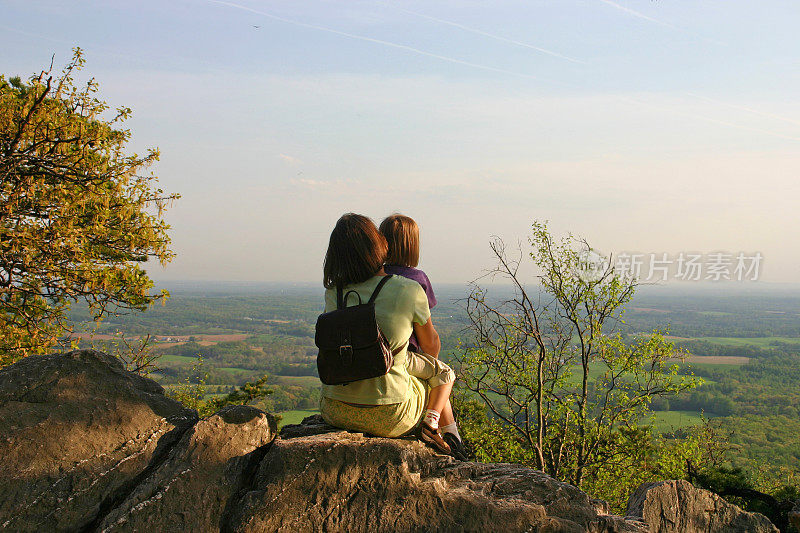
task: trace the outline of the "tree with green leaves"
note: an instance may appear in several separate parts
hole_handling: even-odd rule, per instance
[[[167,395],[191,409],[195,409],[201,417],[208,416],[229,405],[245,405],[273,394],[273,390],[267,387],[268,375],[264,375],[255,381],[247,382],[224,395],[207,397],[207,389],[206,382],[208,378],[208,372],[202,357],[198,355],[191,369],[191,375],[186,378],[184,383],[179,386],[168,389]]]
[[[614,269],[611,259],[601,259],[584,240],[571,236],[556,240],[545,223],[534,223],[529,256],[539,271],[536,286],[525,285],[519,271],[524,256],[510,257],[502,241],[495,240],[490,245],[498,264],[487,275],[511,284],[514,293],[507,299],[497,299],[477,282],[466,303],[472,337],[457,356],[459,373],[467,391],[469,412],[486,411],[492,416],[478,425],[487,434],[475,436],[483,459],[523,462],[579,487],[609,478],[607,473],[636,467],[641,454],[634,451],[648,449],[653,438],[646,426],[652,399],[671,396],[699,385],[699,378],[679,375],[674,346],[659,331],[629,339],[621,335],[622,315],[635,290],[638,281]]]
[[[96,320],[109,313],[133,309],[142,310],[167,293],[152,294],[153,283],[139,264],[152,258],[164,264],[173,257],[163,212],[178,195],[165,193],[155,186],[157,177],[142,172],[159,158],[156,148],[143,155],[128,152],[126,145],[132,133],[121,126],[132,110],[122,107],[110,112],[109,106],[97,97],[98,86],[93,78],[79,86],[74,78],[85,62],[80,49],[76,48],[72,59],[59,75],[51,68],[27,80],[0,76],[0,367],[27,355],[47,351],[66,330],[65,311],[73,301],[86,300]]]

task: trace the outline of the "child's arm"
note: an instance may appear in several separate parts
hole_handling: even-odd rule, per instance
[[[429,279],[426,274],[422,271],[420,271],[423,279],[419,283],[423,288],[425,292],[428,299],[429,307],[431,309],[436,306],[437,300],[433,290],[432,285]]]
[[[434,357],[438,357],[441,347],[439,336],[434,327],[430,318],[423,326],[417,323],[413,324],[414,331],[421,350],[425,353]]]

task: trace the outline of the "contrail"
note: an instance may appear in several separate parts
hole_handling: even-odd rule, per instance
[[[142,64],[149,64],[146,60],[105,48],[106,47],[98,47],[89,43],[80,47],[86,52],[90,50],[92,54],[103,55],[107,56],[127,59]],[[55,38],[48,35],[44,35],[10,27],[0,24],[0,29],[13,32],[18,34],[36,39],[46,40],[54,43],[66,45],[73,47],[78,46],[78,42],[64,40]]]
[[[602,2],[612,6],[617,9],[627,13],[631,15],[675,30],[682,31],[677,27],[668,23],[666,23],[637,11],[623,6],[617,3],[610,0],[599,0]]]
[[[147,66],[152,66],[153,63],[151,59],[134,56],[108,47],[96,45],[92,43],[80,43],[54,38],[50,36],[26,31],[0,24],[0,29],[12,32],[35,39],[46,40],[54,43],[67,45],[71,47],[82,45],[81,47],[85,53],[92,56],[96,55],[124,59]],[[180,56],[161,54],[156,54],[154,57],[183,63],[190,62],[206,67],[208,70],[220,73],[225,73],[225,71],[215,67],[211,66],[208,62]]]
[[[206,0],[209,2],[261,15],[279,21],[301,27],[318,30],[354,39],[373,43],[404,50],[420,55],[474,68],[523,78],[552,83],[572,88],[582,88],[575,84],[548,79],[519,72],[507,70],[441,55],[401,44],[356,34],[345,32],[324,26],[298,21],[222,0]],[[754,128],[712,118],[651,104],[627,97],[616,96],[617,99],[708,122],[729,127],[760,133],[794,141],[800,141],[800,137],[794,137],[771,131],[758,128]],[[601,1],[613,4],[610,0],[601,0]]]
[[[421,13],[409,10],[392,5],[394,9],[419,17],[435,21],[444,24],[459,28],[469,32],[494,39],[500,41],[531,49],[555,57],[576,63],[583,64],[588,64],[584,61],[574,58],[543,48],[539,47],[523,42],[507,38],[464,25],[451,21],[442,19]]]
[[[764,112],[743,106],[732,104],[700,95],[688,92],[684,92],[685,95],[695,98],[701,99],[709,102],[739,110],[762,116],[786,122],[797,125],[800,125],[800,121],[792,119],[779,115]]]
[[[611,0],[598,0],[617,9],[633,16],[659,25],[712,43],[723,46],[727,46],[727,43],[714,39],[709,38],[694,34],[676,26],[644,14],[640,12],[621,5]]]
[[[53,38],[49,36],[44,35],[30,32],[26,31],[0,24],[0,29],[16,33],[22,35],[39,39],[47,40],[53,42],[61,44],[66,44],[74,46],[75,43],[58,39]]]
[[[630,97],[620,96],[616,97],[621,100],[632,103],[678,115],[715,124],[753,132],[760,133],[792,141],[800,141],[800,137],[795,137],[781,133],[769,130],[747,126],[717,119],[693,113],[686,112],[675,108],[671,108],[645,102]]]
[[[209,2],[234,8],[265,16],[283,22],[301,27],[309,28],[363,41],[370,42],[411,52],[417,54],[478,69],[489,71],[535,80],[564,85],[564,83],[528,74],[471,62],[426,51],[406,45],[342,31],[324,26],[303,22],[278,16],[268,12],[258,10],[237,4],[221,0],[206,0]]]

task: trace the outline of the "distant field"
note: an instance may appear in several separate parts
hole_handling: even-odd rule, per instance
[[[162,350],[166,350],[173,347],[185,345],[187,341],[177,341],[175,342],[160,342],[153,344],[153,350],[159,351]],[[218,344],[214,341],[209,341],[201,340],[196,343],[202,346],[208,346]]]
[[[706,356],[692,355],[686,358],[686,362],[695,365],[735,365],[740,366],[749,362],[750,358],[742,356]]]
[[[655,419],[655,427],[658,432],[667,432],[695,425],[702,424],[702,418],[700,413],[696,411],[654,411]]]
[[[154,351],[160,351],[177,346],[183,345],[185,342],[162,342],[158,343],[154,343],[151,349]]]
[[[605,365],[596,362],[589,364],[589,381],[593,380],[602,375],[606,369]],[[582,381],[583,374],[581,365],[575,365],[572,369],[572,374],[567,380],[568,383],[572,385],[579,385]]]
[[[78,332],[71,334],[73,338],[89,341],[96,340],[96,341],[111,340],[119,339],[121,337],[118,335],[103,334],[88,332]],[[139,337],[125,337],[129,340],[139,339]]]
[[[173,347],[182,345],[189,341],[192,336],[200,346],[209,346],[217,344],[220,342],[232,342],[245,340],[253,335],[247,334],[199,334],[194,335],[166,336],[171,340],[166,342],[157,342],[153,344],[153,348],[157,350],[162,350]]]
[[[215,342],[229,342],[245,340],[252,335],[248,334],[203,334],[202,335],[198,335],[194,336],[204,341]]]
[[[723,373],[737,367],[739,365],[723,364],[718,364],[700,363],[696,364],[692,363],[687,366],[696,373],[704,373],[701,371],[710,372],[721,372]],[[704,376],[704,384],[710,384],[715,382]]]
[[[723,373],[733,368],[741,366],[748,363],[750,359],[746,357],[734,356],[689,356],[684,363],[677,362],[683,366],[688,367],[696,373],[713,372]],[[704,376],[704,384],[711,384],[716,382]]]
[[[172,346],[188,342],[190,337],[194,337],[199,344],[209,343],[214,344],[221,342],[242,341],[252,336],[252,334],[241,333],[227,334],[205,334],[183,335],[151,335],[151,341],[155,342],[159,346]],[[110,340],[121,339],[120,335],[91,332],[90,331],[72,333],[72,337],[87,340]],[[137,340],[143,337],[139,335],[125,335],[126,340]],[[169,341],[161,342],[156,341],[160,338],[164,339],[169,338]]]
[[[193,364],[199,360],[195,357],[166,354],[158,356],[157,363],[161,362],[168,363],[176,363]]]
[[[742,346],[751,345],[761,347],[768,347],[774,343],[800,343],[800,337],[792,337],[770,336],[768,337],[745,337],[741,338],[735,337],[696,337],[695,340],[700,340],[723,345],[734,346]]]
[[[598,362],[590,363],[589,370],[589,380],[592,381],[603,375],[607,368],[603,363]],[[579,385],[582,380],[582,371],[580,366],[577,365],[572,368],[572,374],[566,381],[572,385]],[[707,363],[696,363],[688,360],[682,366],[689,366],[693,368],[707,368],[714,365],[710,365]],[[678,359],[668,361],[667,367],[676,363],[682,365]],[[704,383],[709,384],[715,382],[704,377]],[[629,377],[633,374],[625,373],[622,377]],[[729,365],[734,363],[728,363]]]
[[[216,367],[217,369],[225,372],[229,374],[247,373],[252,371],[250,370],[237,367]]]
[[[279,427],[290,424],[297,424],[301,423],[304,418],[319,413],[319,410],[292,410],[275,413],[282,416],[282,418],[279,423]]]
[[[321,383],[319,379],[315,376],[275,376],[276,385],[297,385],[306,387],[319,386]]]

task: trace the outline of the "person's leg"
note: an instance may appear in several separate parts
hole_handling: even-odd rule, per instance
[[[465,461],[469,459],[469,453],[465,447],[459,432],[450,401],[449,400],[441,414],[440,419],[439,431],[442,435],[443,440],[447,443],[451,450],[451,454],[458,459]]]
[[[450,408],[449,407],[449,398],[453,385],[453,381],[431,388],[428,400],[427,407],[430,410],[434,410],[443,415],[446,408]],[[452,419],[452,410],[448,409],[450,419]]]
[[[406,365],[409,374],[418,378],[426,382],[431,390],[443,384],[455,382],[455,374],[449,365],[428,354],[408,351]]]
[[[449,390],[448,392],[446,401],[440,411],[437,407],[441,406],[441,398],[437,398],[437,403],[429,402],[428,407],[429,410],[435,410],[439,413],[438,424],[436,428],[440,430],[443,434],[448,433],[452,433],[460,442],[461,438],[457,426],[449,398]],[[439,394],[444,394],[443,392]]]
[[[426,411],[420,426],[420,436],[423,441],[427,442],[442,452],[447,453],[461,460],[468,460],[468,455],[461,440],[455,420],[449,398],[453,383],[451,382],[431,389]]]
[[[441,436],[438,429],[439,425],[440,414],[446,407],[453,384],[454,383],[450,382],[429,389],[425,412],[419,425],[419,437],[422,441],[427,443],[439,452],[451,455],[453,450]]]
[[[455,419],[449,398],[449,397],[440,415],[440,427],[444,430],[444,426],[450,426],[451,424],[455,424]]]
[[[422,380],[427,384],[429,391],[421,427],[421,434],[424,440],[432,444],[438,449],[444,450],[444,443],[452,454],[462,460],[466,459],[462,444],[449,399],[455,380],[455,373],[447,364],[427,354],[408,351],[407,356],[407,367],[409,374]],[[455,437],[455,440],[447,440],[442,436]]]
[[[410,374],[423,380],[427,383],[430,391],[427,403],[427,410],[436,412],[433,423],[429,417],[428,423],[435,429],[440,425],[449,425],[453,423],[454,419],[449,399],[455,379],[455,374],[449,365],[427,354],[412,352],[407,352],[407,368]]]
[[[456,437],[459,442],[462,441],[458,428],[452,408],[449,398],[444,410],[441,413],[439,423],[439,428],[443,435],[445,435],[449,433]]]
[[[458,435],[457,430],[453,431],[452,427],[455,422],[449,399],[455,379],[455,373],[447,364],[427,354],[412,352],[407,352],[407,368],[410,374],[423,380],[428,384],[430,391],[426,408],[427,422],[434,429],[443,426],[448,426],[454,434]]]

